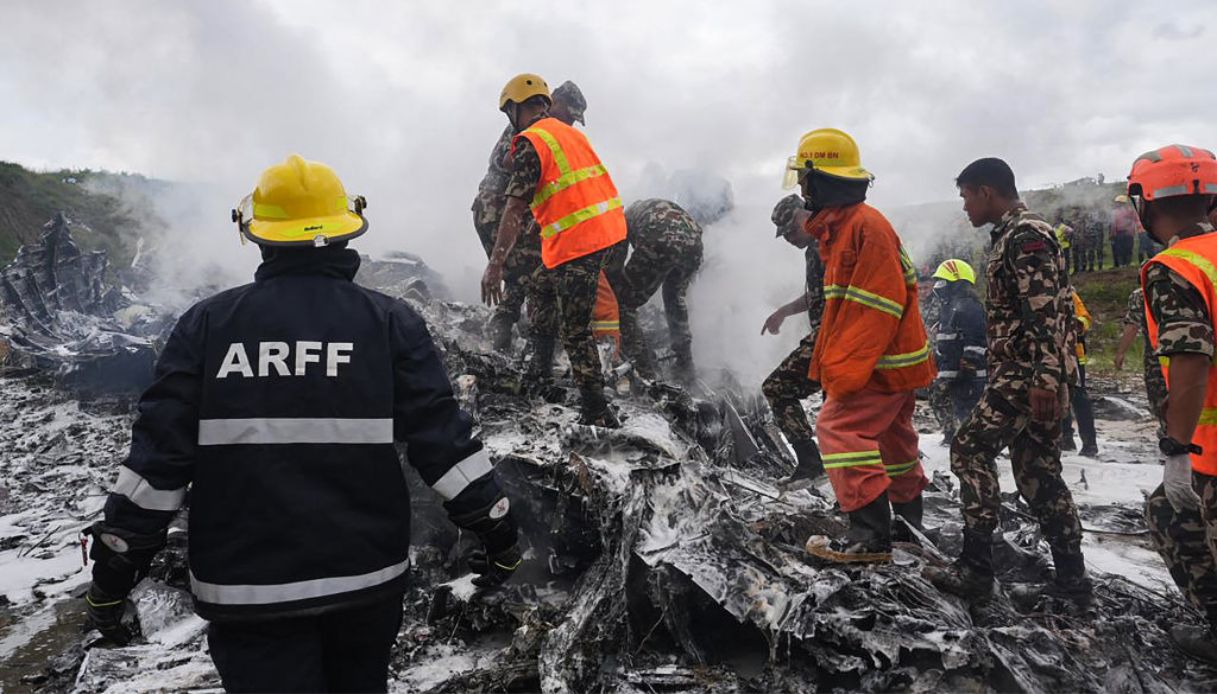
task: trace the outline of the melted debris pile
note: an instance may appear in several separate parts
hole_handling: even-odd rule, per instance
[[[790,691],[794,690],[1153,691],[1212,688],[1214,672],[1189,664],[1169,647],[1164,629],[1175,622],[1200,620],[1176,595],[1091,568],[1097,584],[1095,605],[1088,611],[1039,598],[1034,588],[1049,580],[1047,548],[1016,494],[1009,495],[997,553],[1005,588],[994,603],[979,609],[942,594],[920,577],[920,568],[958,552],[961,532],[954,481],[938,467],[926,496],[926,522],[934,539],[899,545],[891,565],[844,568],[820,564],[801,549],[809,534],[839,534],[846,524],[829,499],[814,490],[782,494],[774,484],[793,464],[764,404],[730,384],[702,385],[703,398],[660,384],[635,383],[636,394],[616,399],[625,425],[616,431],[580,427],[573,402],[543,403],[519,397],[521,364],[491,351],[481,336],[486,310],[406,292],[406,297],[427,319],[449,365],[462,404],[475,418],[525,534],[526,562],[506,587],[477,592],[462,558],[474,542],[449,523],[438,500],[407,467],[416,509],[413,585],[405,597],[406,615],[391,666],[394,692],[523,691]],[[205,625],[189,612],[184,586],[184,541],[181,533],[134,598],[144,638],[123,649],[96,649],[96,634],[46,629],[21,641],[15,627],[47,620],[77,627],[82,620],[77,596],[86,584],[75,533],[99,511],[104,489],[125,452],[130,409],[91,413],[61,394],[11,378],[0,380],[5,396],[0,444],[15,454],[0,461],[9,501],[0,508],[0,558],[8,568],[20,553],[50,563],[35,590],[0,610],[0,661],[30,663],[17,681],[0,673],[3,683],[51,691],[185,690],[219,686],[206,652]],[[1135,504],[1083,504],[1083,522],[1105,540],[1149,563],[1154,558]]]
[[[155,354],[153,339],[169,327],[171,316],[159,315],[150,308],[132,303],[129,292],[107,284],[108,259],[104,251],[82,252],[72,238],[67,218],[60,212],[46,224],[39,242],[22,246],[14,260],[0,272],[0,339],[11,349],[5,362],[10,369],[39,371],[53,376],[59,386],[83,394],[106,393],[137,393],[150,383]]]

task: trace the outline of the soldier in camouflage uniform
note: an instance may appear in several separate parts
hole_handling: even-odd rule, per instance
[[[638,311],[661,286],[671,345],[675,358],[675,373],[678,381],[690,386],[695,379],[687,298],[688,289],[701,264],[703,251],[701,228],[683,208],[673,202],[660,199],[648,199],[632,203],[625,212],[628,229],[628,244],[619,244],[610,254],[605,267],[605,272],[618,301],[623,352],[642,378],[653,380],[659,375],[655,359],[638,320]]]
[[[1089,210],[1084,213],[1083,220],[1083,235],[1085,236],[1087,271],[1099,270],[1103,269],[1103,259],[1105,246],[1104,239],[1104,225],[1099,216],[1098,212],[1094,210]]]
[[[776,423],[795,451],[798,465],[794,474],[781,483],[787,490],[809,486],[814,478],[823,472],[822,458],[814,437],[814,429],[800,402],[819,390],[820,386],[808,377],[824,307],[823,288],[824,269],[816,238],[795,222],[795,211],[805,208],[801,196],[792,194],[782,199],[774,209],[771,218],[777,229],[777,238],[782,238],[792,245],[804,249],[806,285],[802,295],[778,309],[767,318],[761,333],[778,334],[785,318],[807,311],[809,321],[809,331],[799,344],[762,383],[762,390],[774,414]]]
[[[1116,369],[1122,369],[1126,353],[1138,333],[1144,336],[1143,363],[1143,377],[1149,404],[1149,410],[1158,422],[1158,438],[1165,436],[1165,428],[1163,414],[1167,391],[1165,381],[1157,359],[1149,343],[1145,301],[1142,288],[1138,287],[1130,293],[1125,313],[1121,321],[1124,327],[1123,333],[1117,346],[1114,360]]]
[[[1000,520],[1001,499],[995,457],[1009,445],[1015,479],[1020,493],[1032,508],[1051,549],[1057,574],[1049,592],[1084,603],[1092,593],[1081,550],[1082,529],[1070,491],[1062,479],[1060,457],[1060,417],[1068,402],[1068,386],[1076,381],[1076,329],[1068,276],[1052,225],[1028,211],[1019,199],[1013,173],[1005,162],[993,158],[977,160],[964,169],[956,180],[969,219],[975,228],[991,223],[993,245],[987,271],[986,315],[988,328],[989,380],[978,406],[960,428],[951,446],[951,467],[960,481],[965,524],[963,553],[950,568],[928,567],[925,575],[940,589],[967,597],[984,598],[992,593],[994,578],[991,537]]]
[[[580,424],[614,428],[621,426],[604,393],[605,379],[592,327],[600,277],[613,246],[623,242],[626,231],[623,213],[618,227],[611,216],[613,209],[606,200],[597,213],[577,221],[562,232],[562,242],[583,238],[585,243],[601,244],[620,232],[619,240],[580,255],[574,252],[548,267],[543,263],[531,276],[529,287],[532,356],[525,379],[531,391],[546,396],[553,392],[553,362],[559,335],[570,359],[572,376],[579,389],[582,414]],[[483,300],[492,305],[502,298],[501,286],[507,259],[520,236],[537,229],[536,225],[527,226],[527,212],[546,176],[539,152],[525,131],[550,119],[548,111],[554,103],[542,77],[526,73],[513,78],[504,89],[500,106],[517,132],[511,154],[510,177],[504,190],[506,202],[490,259],[482,279]],[[599,176],[572,182],[567,189],[584,184],[595,187],[596,194],[612,193],[612,200],[621,205],[606,171]],[[579,229],[589,230],[591,237],[570,236]],[[508,96],[514,91],[522,92],[520,102]],[[592,222],[603,217],[604,224]],[[590,151],[590,142],[582,145]]]
[[[529,280],[541,265],[540,235],[530,211],[527,215],[528,226],[522,233],[507,259],[504,275],[504,300],[496,306],[488,325],[488,332],[496,350],[504,352],[510,351],[513,326],[519,321],[528,292]],[[488,259],[493,248],[506,199],[505,189],[511,176],[510,157],[513,129],[509,124],[501,134],[490,155],[487,171],[479,185],[472,207],[475,229]],[[575,83],[568,81],[554,91],[551,115],[570,125],[576,122],[583,123],[586,101]]]

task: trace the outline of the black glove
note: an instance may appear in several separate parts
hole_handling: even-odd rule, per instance
[[[107,594],[94,583],[86,595],[88,625],[98,630],[103,636],[119,646],[127,645],[130,641],[132,636],[131,630],[126,627],[122,621],[125,612],[126,602],[125,597],[116,597]]]
[[[484,548],[474,551],[469,558],[470,570],[480,575],[472,581],[478,587],[490,587],[500,585],[510,577],[523,561],[518,545],[518,529],[510,513],[510,503],[506,497],[500,497],[496,502],[468,514],[452,515],[454,524],[477,534]]]
[[[93,582],[104,595],[119,599],[124,598],[147,572],[154,556],[166,543],[166,531],[144,535],[109,526],[99,521],[88,529],[95,539],[89,557],[94,561]]]

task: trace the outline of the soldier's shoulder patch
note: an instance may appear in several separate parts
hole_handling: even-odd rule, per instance
[[[1047,249],[1047,243],[1041,239],[1033,239],[1035,240],[1024,241],[1020,246],[1020,251],[1027,253],[1039,252]]]

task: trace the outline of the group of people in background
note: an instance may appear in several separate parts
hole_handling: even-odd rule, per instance
[[[1132,266],[1135,245],[1139,264],[1162,249],[1143,228],[1131,206],[1127,195],[1119,194],[1114,197],[1112,204],[1095,207],[1074,206],[1061,209],[1055,231],[1070,273],[1091,272],[1104,269],[1106,238],[1110,243],[1112,268]]]

